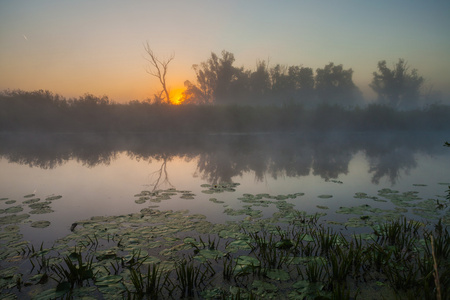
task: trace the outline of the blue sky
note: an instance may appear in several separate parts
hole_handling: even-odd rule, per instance
[[[301,65],[315,69],[332,62],[354,70],[354,81],[369,100],[374,95],[368,86],[379,60],[386,60],[391,66],[402,57],[425,78],[427,87],[442,91],[445,96],[450,96],[450,1],[329,1],[146,1],[142,0],[122,1],[49,0],[33,1],[0,1],[0,89],[21,89],[26,90],[47,89],[67,97],[76,97],[88,93],[107,96],[116,101],[142,100],[153,95],[159,88],[157,81],[146,73],[143,45],[147,40],[160,59],[175,54],[175,60],[170,64],[168,78],[171,89],[180,89],[186,79],[196,81],[192,66],[208,59],[211,52],[229,51],[235,55],[237,65],[253,70],[258,60],[269,60],[270,64]]]

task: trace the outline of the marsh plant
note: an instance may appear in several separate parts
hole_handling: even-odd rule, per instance
[[[373,297],[370,291],[375,289],[381,298],[394,298],[446,299],[450,298],[450,237],[448,229],[441,221],[434,225],[411,221],[404,218],[374,225],[371,233],[347,235],[343,234],[335,227],[327,227],[319,222],[318,218],[300,213],[293,214],[293,219],[280,225],[261,222],[247,222],[245,226],[235,226],[231,232],[231,226],[221,226],[216,233],[203,229],[203,235],[179,238],[166,228],[163,222],[171,219],[183,219],[177,214],[172,212],[158,213],[152,210],[149,215],[155,223],[162,224],[154,227],[137,227],[132,230],[158,238],[154,244],[142,242],[133,235],[122,235],[119,243],[108,243],[108,233],[87,236],[74,248],[67,246],[64,253],[61,248],[25,247],[21,253],[31,263],[29,276],[14,276],[17,270],[0,270],[2,278],[16,278],[2,289],[30,289],[35,285],[52,288],[43,295],[50,298],[67,297],[83,297],[79,292],[88,288],[90,292],[105,298],[168,299],[197,298],[210,299],[263,299],[276,297],[298,299],[345,299]],[[144,213],[127,221],[140,222],[147,217]],[[162,236],[171,248],[158,249],[161,244]],[[170,232],[160,236],[154,232]],[[61,258],[60,252],[67,254]]]
[[[52,268],[57,278],[54,279],[59,283],[57,289],[60,287],[64,287],[70,285],[70,289],[73,289],[75,285],[82,286],[85,281],[93,280],[95,275],[93,268],[93,262],[94,258],[93,255],[86,255],[85,260],[83,262],[82,253],[83,252],[74,250],[71,254],[64,257],[63,260],[65,265],[61,264],[55,265]]]
[[[159,266],[155,264],[147,265],[147,272],[141,274],[140,268],[130,268],[130,278],[135,290],[132,293],[136,295],[138,298],[149,297],[152,299],[156,299],[163,295],[163,290],[166,286],[169,281],[169,273],[162,270]]]
[[[210,263],[203,264],[197,265],[194,261],[190,260],[183,260],[178,263],[175,270],[177,275],[176,282],[176,288],[178,288],[180,292],[182,297],[192,297],[196,295],[201,289],[207,285],[211,276],[215,274],[215,272]]]

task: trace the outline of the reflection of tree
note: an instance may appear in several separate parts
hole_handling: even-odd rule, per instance
[[[161,160],[162,162],[160,168],[149,175],[151,184],[149,184],[153,186],[152,192],[163,189],[167,186],[172,187],[174,186],[170,183],[170,182],[167,170],[167,162],[171,160],[171,158],[164,155],[157,161]]]
[[[315,151],[314,156],[314,160],[312,166],[314,175],[318,175],[327,180],[337,178],[341,174],[347,174],[349,164],[356,150],[357,145],[346,141],[346,138],[342,136],[338,138],[338,140],[330,138],[320,142],[314,146]]]
[[[162,165],[149,175],[154,190],[166,186],[172,187],[166,165],[175,157],[182,157],[187,160],[195,159],[197,163],[197,174],[211,183],[231,182],[234,177],[241,176],[248,172],[253,172],[256,180],[263,181],[268,175],[276,179],[281,176],[296,177],[307,176],[312,173],[328,180],[348,173],[349,162],[357,151],[364,151],[370,166],[369,172],[373,175],[372,181],[377,185],[385,175],[391,183],[395,183],[402,171],[409,171],[417,166],[414,155],[418,152],[430,154],[446,150],[442,145],[442,140],[440,136],[409,134],[383,134],[374,134],[354,135],[350,134],[334,135],[330,134],[312,135],[219,135],[215,136],[183,135],[168,137],[164,135],[115,135],[111,136],[93,135],[81,135],[19,136],[0,135],[0,157],[12,162],[40,168],[55,168],[70,160],[75,160],[88,167],[93,167],[100,164],[107,165],[116,158],[117,154],[124,152],[132,159],[151,162],[155,160]]]
[[[305,176],[309,175],[311,169],[313,158],[313,149],[303,143],[303,147],[298,147],[297,143],[290,143],[284,146],[278,145],[275,153],[272,153],[268,171],[272,177],[276,179],[279,176],[286,176],[290,177],[301,176]]]
[[[413,153],[410,150],[403,148],[399,149],[394,149],[391,151],[377,155],[378,156],[369,157],[369,164],[370,166],[369,173],[373,173],[372,182],[378,185],[382,177],[387,176],[392,184],[395,184],[402,170],[406,173],[409,173],[409,171],[417,166],[417,163]]]
[[[202,178],[206,180],[211,183],[228,182],[232,182],[232,177],[238,176],[242,175],[245,170],[248,170],[245,162],[229,155],[231,153],[221,152],[215,153],[206,153],[199,156],[197,167],[197,171],[201,174],[203,174]]]

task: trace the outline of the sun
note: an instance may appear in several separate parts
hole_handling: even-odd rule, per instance
[[[185,89],[183,88],[179,88],[175,89],[172,89],[170,92],[170,100],[171,104],[175,105],[179,105],[183,103],[184,101],[183,93]]]

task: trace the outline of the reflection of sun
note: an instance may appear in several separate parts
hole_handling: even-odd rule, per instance
[[[179,105],[183,103],[185,99],[184,100],[183,95],[184,89],[182,88],[178,88],[170,91],[170,94],[171,104],[175,105]]]

